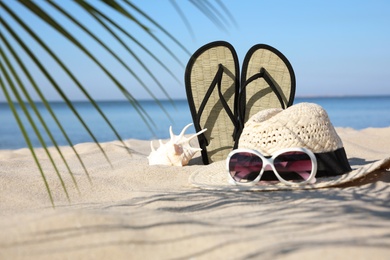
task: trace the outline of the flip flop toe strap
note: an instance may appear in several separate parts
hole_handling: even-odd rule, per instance
[[[203,99],[198,111],[195,123],[197,125],[198,129],[202,129],[200,126],[200,119],[203,113],[205,107],[210,97],[216,86],[217,86],[219,98],[222,105],[225,111],[231,120],[235,127],[234,126],[234,131],[232,134],[233,140],[236,140],[238,122],[237,120],[225,99],[222,92],[222,80],[223,76],[224,68],[222,64],[219,64],[218,69],[218,70],[205,95],[204,99]],[[204,134],[202,134],[198,136],[198,140],[201,147],[203,145],[207,146],[209,144],[207,139]]]
[[[270,74],[268,73],[266,69],[262,67],[259,72],[255,74],[246,80],[244,86],[242,86],[242,89],[240,94],[245,92],[243,90],[253,81],[259,78],[263,78],[268,84],[277,97],[280,103],[282,109],[285,109],[285,105],[283,101],[283,99],[281,95],[276,87],[276,84],[274,80]],[[242,98],[242,95],[240,95],[240,98]]]
[[[283,101],[283,99],[279,91],[276,86],[277,84],[270,74],[267,71],[264,67],[261,67],[260,71],[257,73],[248,78],[241,87],[241,88],[238,99],[240,104],[245,104],[245,101],[241,100],[245,97],[245,90],[248,85],[252,82],[260,78],[263,78],[267,83],[278,99],[280,103],[282,109],[285,109],[286,107]],[[240,105],[238,113],[240,117],[239,121],[240,125],[239,132],[237,135],[239,137],[244,126],[245,110],[245,106]]]

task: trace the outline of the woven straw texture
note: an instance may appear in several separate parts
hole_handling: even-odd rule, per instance
[[[252,53],[249,60],[244,81],[259,72],[261,68],[265,68],[274,80],[275,85],[282,97],[284,103],[286,107],[290,96],[292,83],[290,77],[290,73],[288,68],[282,59],[270,50],[261,48]],[[263,78],[260,78],[247,85],[246,90],[246,109],[245,122],[247,120],[259,111],[270,108],[277,108],[281,107],[279,100],[268,84]]]
[[[239,141],[239,147],[257,150],[264,155],[271,155],[280,149],[296,147],[304,147],[309,149],[315,153],[320,153],[333,151],[343,147],[342,142],[331,123],[325,110],[317,104],[307,103],[300,103],[284,110],[280,109],[270,109],[259,112],[248,120],[245,126]]]
[[[231,110],[234,111],[234,102],[236,85],[235,82],[235,60],[229,48],[222,46],[218,46],[207,50],[197,57],[195,62],[191,71],[191,83],[192,93],[196,111],[198,111],[207,91],[217,72],[219,64],[222,64],[224,68],[224,73],[222,77],[222,90],[223,96]],[[207,147],[207,152],[210,162],[216,161],[224,159],[233,148],[234,142],[232,135],[234,131],[234,126],[231,120],[226,113],[220,101],[217,87],[215,87],[200,118],[200,125],[203,129],[207,128],[205,135],[210,144]]]

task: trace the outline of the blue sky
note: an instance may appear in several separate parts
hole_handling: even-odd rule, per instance
[[[293,1],[283,0],[267,1],[259,0],[223,1],[234,17],[237,25],[229,24],[224,31],[213,24],[188,1],[177,1],[191,25],[193,34],[189,33],[181,18],[169,1],[140,1],[134,2],[181,41],[191,54],[206,43],[217,40],[224,40],[229,42],[235,47],[241,62],[250,46],[260,43],[266,43],[280,50],[291,62],[297,78],[297,96],[382,95],[390,95],[390,35],[388,27],[390,23],[390,1],[335,0],[321,1]],[[123,99],[122,95],[96,66],[63,38],[40,21],[35,19],[13,0],[4,0],[26,19],[38,34],[44,36],[48,44],[65,62],[78,77],[95,99]],[[128,40],[125,41],[146,63],[156,77],[173,98],[185,98],[184,79],[184,69],[190,56],[168,39],[154,26],[147,23],[156,36],[161,38],[177,56],[182,66],[174,60],[146,34],[127,21],[126,26],[171,69],[178,81],[174,79],[160,66],[146,55],[143,51]],[[105,51],[66,20],[62,18],[51,9],[46,9],[60,19],[64,26],[80,37],[82,42],[86,43],[91,52],[98,56],[120,81],[137,99],[151,98],[132,75],[109,56]],[[62,5],[71,10],[72,14],[86,22],[91,30],[95,31],[133,69],[135,74],[143,79],[147,85],[159,99],[165,96],[155,83],[136,62],[113,38],[106,33],[90,18],[69,1],[61,1]],[[53,72],[55,78],[64,88],[69,98],[81,101],[84,97],[67,76],[60,72],[56,64],[42,51],[40,47],[25,35],[20,33],[27,45],[43,60],[46,67]],[[26,59],[26,63],[33,72],[34,77],[48,99],[57,100],[58,95],[31,62]],[[0,101],[4,101],[4,94],[0,92]],[[118,21],[124,24],[124,20],[117,16]],[[0,15],[5,15],[2,9]],[[42,4],[42,0],[35,1]]]

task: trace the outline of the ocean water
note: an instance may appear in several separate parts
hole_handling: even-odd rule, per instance
[[[169,101],[160,102],[167,112],[162,111],[161,107],[153,101],[140,101],[141,105],[153,120],[155,125],[148,127],[133,107],[125,101],[106,101],[98,102],[99,106],[107,116],[118,132],[122,139],[128,139],[132,138],[145,140],[156,139],[164,139],[169,137],[168,128],[172,125],[174,133],[179,134],[183,127],[192,122],[190,111],[186,100],[175,100],[173,104]],[[356,129],[362,129],[372,127],[390,127],[390,96],[372,96],[368,97],[327,97],[305,98],[296,98],[294,104],[302,102],[318,103],[327,111],[332,123],[336,127],[350,127]],[[23,136],[7,103],[0,103],[0,149],[15,149],[27,147]],[[75,102],[74,104],[77,110],[99,142],[118,140],[114,134],[101,117],[88,102]],[[64,103],[58,102],[52,102],[52,107],[57,116],[67,133],[73,144],[94,141]],[[59,145],[67,145],[66,139],[62,135],[60,130],[42,104],[37,105]],[[32,128],[27,126],[26,129],[29,134],[34,147],[41,147],[40,143]],[[48,136],[42,135],[48,146],[52,145]],[[190,127],[186,133],[195,133],[194,128]],[[22,118],[23,122],[27,122],[27,118]],[[43,131],[43,127],[38,128]]]

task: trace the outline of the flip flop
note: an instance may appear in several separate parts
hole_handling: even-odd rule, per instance
[[[205,45],[198,49],[191,57],[187,65],[185,73],[185,84],[187,97],[195,128],[197,132],[207,128],[206,132],[198,136],[199,145],[202,150],[202,160],[205,165],[215,161],[225,160],[229,152],[233,149],[238,131],[237,108],[237,104],[239,85],[239,64],[237,55],[232,45],[223,41],[216,41]]]
[[[276,49],[268,45],[262,44],[256,44],[247,53],[244,59],[243,64],[241,78],[241,87],[239,97],[239,112],[240,129],[242,130],[246,121],[252,116],[262,110],[270,108],[286,108],[292,105],[294,100],[296,84],[294,71],[290,63],[282,53]]]

